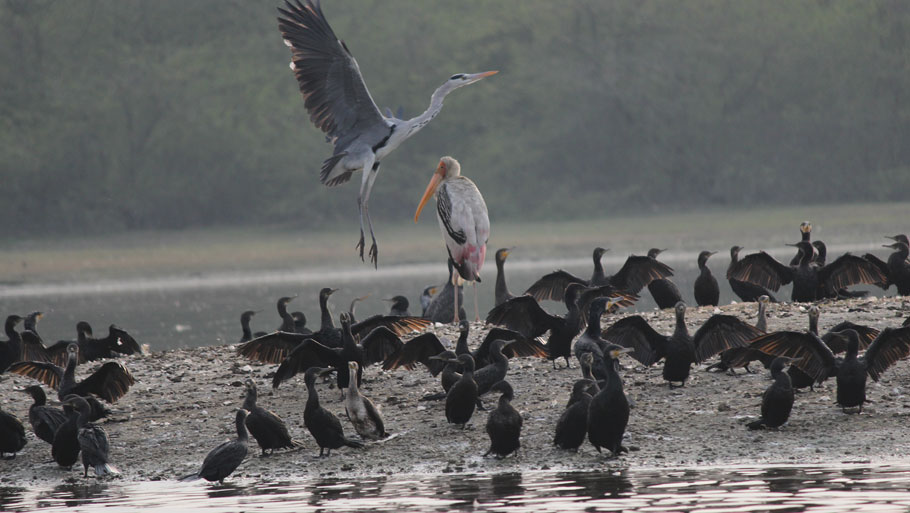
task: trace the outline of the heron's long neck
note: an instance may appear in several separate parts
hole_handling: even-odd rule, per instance
[[[410,137],[420,130],[439,114],[443,106],[443,102],[445,97],[449,92],[440,88],[432,93],[430,104],[428,108],[423,113],[416,117],[410,119],[405,122],[406,128],[402,135],[403,138]]]

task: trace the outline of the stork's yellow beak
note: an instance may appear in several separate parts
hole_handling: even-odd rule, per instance
[[[414,222],[417,223],[421,212],[428,200],[435,194],[438,187],[445,175],[446,171],[444,163],[440,161],[440,162],[423,195],[415,213]]]

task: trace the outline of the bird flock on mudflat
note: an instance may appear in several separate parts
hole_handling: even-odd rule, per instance
[[[540,278],[520,296],[509,292],[503,266],[513,247],[496,251],[495,307],[486,315],[487,333],[478,347],[470,349],[462,282],[473,284],[475,320],[480,318],[476,295],[491,229],[486,202],[476,185],[463,175],[458,160],[442,156],[415,212],[415,223],[429,199],[436,198],[437,218],[447,253],[448,277],[441,287],[427,287],[420,297],[421,315],[410,315],[406,296],[389,297],[390,313],[356,321],[356,297],[336,325],[327,303],[337,289],[323,288],[318,297],[321,314],[319,330],[309,330],[304,314],[287,310],[294,297],[281,297],[276,304],[282,324],[273,332],[254,332],[249,324],[257,312],[249,309],[240,315],[242,334],[236,357],[276,365],[270,385],[275,388],[302,373],[307,395],[303,412],[304,424],[325,458],[340,448],[358,449],[391,436],[379,409],[360,389],[365,375],[374,364],[386,370],[425,368],[439,382],[442,390],[423,399],[443,401],[446,421],[463,429],[483,407],[483,396],[498,395],[497,405],[488,411],[485,428],[491,442],[484,456],[505,457],[520,449],[524,417],[511,403],[523,391],[508,380],[510,358],[543,358],[570,370],[573,355],[582,374],[565,371],[568,402],[553,428],[553,446],[576,451],[587,441],[616,458],[628,449],[622,444],[632,407],[624,392],[620,359],[629,357],[647,368],[663,361],[662,376],[670,387],[685,386],[694,365],[719,357],[707,369],[733,373],[757,361],[770,370],[772,383],[763,394],[760,415],[748,429],[778,428],[786,423],[795,404],[795,390],[836,378],[837,402],[847,412],[862,412],[867,378],[878,380],[887,369],[910,354],[910,326],[878,329],[845,321],[823,334],[818,333],[819,308],[811,304],[807,331],[768,331],[765,313],[781,286],[792,283],[791,301],[811,303],[857,296],[850,286],[866,284],[910,295],[910,267],[907,236],[893,236],[889,258],[844,254],[828,263],[825,244],[811,239],[811,223],[802,223],[796,256],[786,265],[762,251],[739,257],[743,247],[732,246],[726,276],[734,293],[744,302],[757,302],[759,315],[755,326],[729,314],[713,314],[691,335],[685,321],[686,307],[669,266],[658,260],[661,248],[630,256],[616,273],[607,276],[600,261],[607,249],[593,249],[594,271],[588,280],[559,269]],[[318,2],[295,0],[280,8],[279,29],[292,54],[292,66],[312,122],[325,133],[335,151],[322,165],[321,181],[328,186],[342,185],[360,170],[363,174],[358,200],[361,228],[358,249],[363,260],[366,228],[372,239],[368,258],[378,267],[378,248],[367,204],[382,158],[440,114],[444,98],[454,90],[497,73],[454,74],[431,95],[430,108],[409,121],[382,114],[370,96],[353,55],[328,24]],[[91,468],[97,476],[119,473],[110,460],[110,442],[102,423],[109,409],[137,381],[120,359],[144,351],[128,332],[112,325],[106,338],[95,339],[87,322],[77,324],[77,339],[47,345],[38,334],[39,311],[24,317],[10,314],[5,323],[6,341],[0,341],[0,372],[27,376],[57,391],[58,403],[49,402],[40,384],[21,389],[33,398],[27,418],[37,438],[50,445],[52,457],[60,467],[71,468],[81,456],[85,477]],[[266,457],[276,450],[301,448],[279,416],[258,404],[257,382],[251,377],[244,382],[246,394],[233,419],[237,437],[212,448],[196,472],[183,478],[223,481],[247,458],[250,434]],[[673,309],[677,325],[671,334],[658,333],[641,315],[624,316],[602,329],[603,316],[634,304],[646,287],[660,309]],[[699,273],[692,290],[698,306],[718,305],[720,288],[707,263],[715,252],[703,251],[698,256]],[[12,413],[0,410],[0,453],[14,457],[27,441],[23,423]],[[353,433],[321,401],[316,382],[333,374]],[[460,338],[453,344],[426,330],[435,323],[456,323]],[[102,359],[108,360],[79,381],[75,378],[78,365]],[[553,315],[540,306],[544,300],[564,303],[565,315]]]

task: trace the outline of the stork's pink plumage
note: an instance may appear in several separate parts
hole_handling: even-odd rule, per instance
[[[487,207],[479,190],[471,180],[460,175],[460,164],[454,158],[446,156],[442,158],[419,204],[414,218],[416,223],[426,202],[435,194],[437,201],[437,218],[450,257],[461,278],[475,283],[475,315],[479,318],[476,294],[476,282],[480,281],[480,271],[483,265],[490,228]],[[458,322],[458,309],[456,296],[455,322]]]

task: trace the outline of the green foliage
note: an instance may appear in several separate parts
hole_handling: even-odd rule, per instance
[[[438,2],[401,0],[324,0],[326,16],[357,58],[377,105],[415,116],[426,108],[431,91],[453,73],[501,69],[501,74],[452,94],[437,120],[386,159],[373,193],[372,212],[376,219],[408,220],[440,155],[453,154],[484,193],[494,219],[574,218],[626,209],[644,212],[684,209],[698,205],[728,206],[853,201],[906,200],[910,177],[910,6],[899,0],[744,1],[582,0],[567,2],[536,0]],[[6,208],[0,224],[7,233],[28,231],[50,233],[286,222],[305,227],[338,220],[354,225],[358,181],[331,191],[318,183],[318,168],[332,150],[308,120],[276,24],[275,3],[214,0],[102,0],[75,2],[7,0],[0,7],[0,141],[0,175]]]

